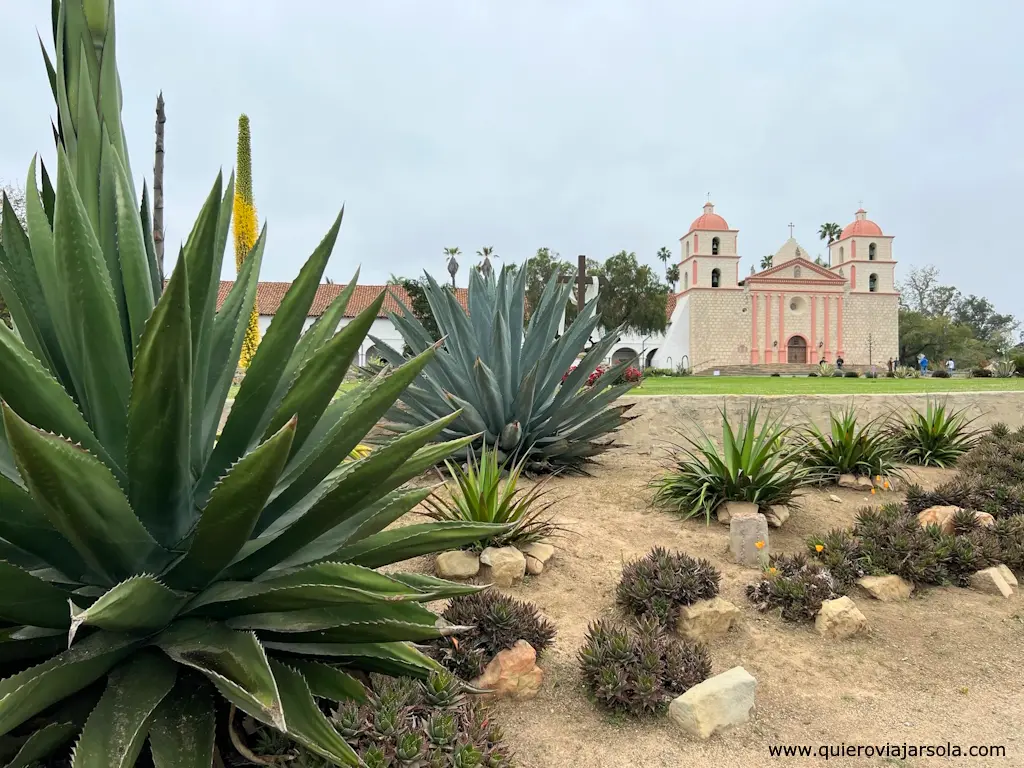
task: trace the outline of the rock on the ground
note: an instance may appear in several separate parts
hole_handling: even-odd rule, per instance
[[[488,691],[487,696],[494,698],[503,698],[517,700],[529,699],[535,697],[539,691],[543,680],[543,672],[536,663],[536,651],[526,640],[518,640],[512,648],[501,651],[490,661],[482,675],[470,683],[473,687]]]
[[[553,545],[542,542],[535,542],[522,546],[520,550],[526,558],[526,572],[531,575],[536,575],[542,573],[548,562],[553,556],[555,549]]]
[[[789,508],[783,505],[772,505],[765,514],[766,521],[771,528],[779,528],[790,518],[790,512]]]
[[[676,633],[693,641],[706,643],[710,640],[724,635],[739,621],[741,614],[740,610],[730,602],[718,597],[707,600],[703,600],[680,608],[676,625]]]
[[[842,488],[853,489],[858,489],[858,480],[856,476],[847,472],[846,474],[841,474],[838,480],[838,486]]]
[[[869,490],[869,491],[875,487],[873,482],[871,478],[866,476],[861,476],[857,478],[857,487],[860,489]]]
[[[867,625],[867,619],[848,596],[843,596],[835,599],[824,601],[815,621],[815,627],[819,634],[832,639],[846,639],[864,630]]]
[[[735,667],[725,672],[710,678],[691,688],[671,702],[669,709],[669,717],[686,733],[701,739],[707,739],[713,734],[729,727],[748,722],[755,703],[756,680],[742,667]]]
[[[718,521],[723,524],[728,525],[732,517],[739,513],[757,513],[759,510],[757,503],[732,501],[720,504],[716,511]]]
[[[761,566],[767,562],[769,553],[768,532],[768,526],[765,516],[756,512],[741,512],[732,514],[730,521],[730,550],[735,561],[743,565],[755,567]]]
[[[881,576],[864,576],[856,582],[872,597],[883,602],[894,602],[909,599],[913,590],[913,584],[896,575],[885,575]]]
[[[923,527],[930,525],[936,525],[945,535],[954,533],[953,518],[956,513],[963,511],[960,507],[953,505],[936,505],[921,511],[918,515],[919,524]],[[989,513],[974,511],[974,518],[981,527],[992,527],[995,522],[994,517]]]
[[[842,499],[838,496],[834,494],[830,494],[829,496],[829,500],[834,503],[842,503]]]
[[[1009,599],[1013,594],[1013,589],[1003,576],[997,567],[990,567],[977,572],[971,575],[969,583],[973,589],[989,594],[998,595]]]
[[[448,579],[467,579],[476,576],[480,569],[480,557],[475,553],[467,551],[456,550],[438,554],[435,560],[435,571],[438,577]]]
[[[480,575],[483,581],[503,587],[508,587],[519,581],[524,577],[526,570],[526,559],[522,552],[514,547],[489,547],[484,549],[480,556]]]
[[[1009,567],[1002,563],[999,563],[995,566],[1004,579],[1011,587],[1016,588],[1019,586],[1017,578],[1010,569]]]

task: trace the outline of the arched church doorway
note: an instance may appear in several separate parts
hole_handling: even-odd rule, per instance
[[[647,367],[651,367],[653,362],[654,356],[657,351],[657,347],[649,351],[646,357],[645,366]]]
[[[612,356],[612,365],[617,365],[628,360],[632,360],[637,357],[637,353],[630,347],[621,347],[614,352]]]
[[[791,337],[788,343],[788,363],[807,364],[807,342],[802,336],[796,335]]]

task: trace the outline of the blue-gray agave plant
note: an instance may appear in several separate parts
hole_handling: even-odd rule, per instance
[[[505,456],[525,457],[529,471],[581,470],[595,456],[616,445],[612,434],[631,418],[625,415],[632,404],[612,404],[634,385],[614,383],[632,360],[611,368],[590,387],[585,386],[591,373],[603,362],[619,338],[621,329],[610,331],[588,350],[573,370],[566,374],[588,344],[600,322],[596,299],[587,304],[559,338],[558,329],[572,286],[553,275],[525,325],[527,270],[505,267],[498,278],[471,272],[467,313],[453,293],[426,274],[426,296],[443,338],[438,352],[387,415],[391,429],[402,434],[460,410],[460,415],[439,434],[438,439],[448,440],[476,436],[472,449],[496,445]],[[420,322],[403,306],[404,313],[390,316],[413,354],[420,354],[436,344]],[[373,340],[388,364],[399,365],[406,361],[404,355],[377,338]]]

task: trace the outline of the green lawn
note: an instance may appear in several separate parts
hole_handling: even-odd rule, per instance
[[[629,393],[639,395],[751,395],[846,394],[911,394],[936,392],[1024,390],[1024,378],[945,378],[898,379],[838,378],[769,376],[749,377],[718,377],[690,376],[650,378]]]

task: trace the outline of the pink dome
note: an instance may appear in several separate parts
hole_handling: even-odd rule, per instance
[[[692,222],[690,227],[690,231],[701,230],[711,230],[728,231],[729,227],[725,219],[714,212],[714,205],[709,202],[704,205],[704,213]]]
[[[839,239],[845,239],[852,236],[879,236],[883,235],[881,228],[874,222],[866,218],[866,211],[860,208],[856,213],[855,221],[846,226],[842,231]]]

